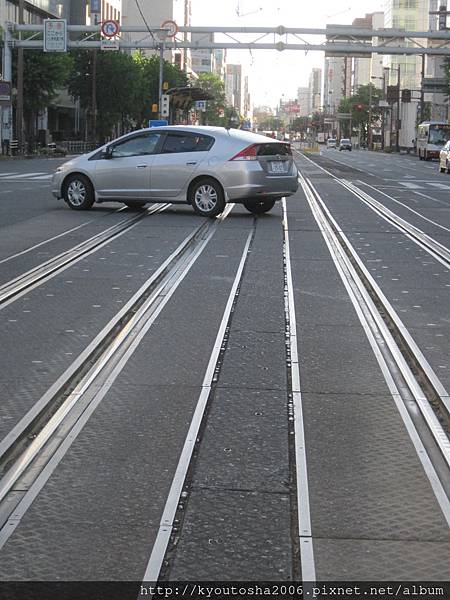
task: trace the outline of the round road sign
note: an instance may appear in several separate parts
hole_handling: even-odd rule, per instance
[[[119,32],[120,28],[119,22],[115,20],[107,20],[102,22],[101,29],[102,34],[104,37],[111,38],[117,36]]]
[[[177,33],[178,31],[178,27],[175,21],[169,20],[162,22],[161,29],[166,29],[167,31],[165,35],[166,37],[170,37],[170,38],[174,37]]]

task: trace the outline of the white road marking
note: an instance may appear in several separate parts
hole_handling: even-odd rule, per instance
[[[33,172],[29,173],[23,173],[15,175],[9,176],[8,175],[8,179],[12,179],[27,178],[35,176],[46,175],[46,173],[44,172]]]
[[[429,185],[433,186],[439,189],[448,190],[450,189],[450,186],[445,184],[440,183],[430,182]]]
[[[399,182],[400,184],[408,188],[409,189],[422,189],[422,186],[417,185],[416,183],[408,182]]]

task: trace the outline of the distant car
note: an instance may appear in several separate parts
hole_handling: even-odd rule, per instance
[[[344,150],[348,150],[351,151],[352,149],[352,144],[349,138],[342,138],[340,141],[339,145],[339,149],[340,151]]]
[[[52,188],[53,195],[64,200],[73,210],[87,210],[96,202],[119,201],[133,208],[143,207],[149,202],[189,203],[200,216],[215,217],[223,211],[227,202],[242,203],[249,212],[259,214],[271,210],[277,200],[295,193],[298,187],[298,176],[290,145],[252,132],[220,127],[196,126],[164,126],[136,131],[125,135],[94,151],[71,160],[59,167],[53,177]]]
[[[440,168],[440,172],[443,173],[446,171],[449,175],[450,173],[450,140],[446,142],[446,143],[440,152],[439,163]]]
[[[336,139],[332,138],[329,138],[326,143],[327,148],[336,148],[337,143]]]

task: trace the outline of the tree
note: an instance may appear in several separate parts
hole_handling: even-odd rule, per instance
[[[261,131],[278,131],[283,129],[284,127],[284,123],[281,119],[274,117],[270,117],[265,121],[259,124],[258,129]]]
[[[36,129],[38,112],[48,107],[55,99],[60,91],[65,85],[73,64],[73,58],[68,53],[44,53],[40,50],[25,50],[24,55],[24,82],[23,95],[24,117],[27,131],[33,136]],[[13,67],[13,79],[17,82],[17,53],[15,53]]]
[[[343,113],[351,113],[352,126],[360,126],[363,132],[363,136],[366,141],[368,137],[369,117],[369,106],[372,105],[371,118],[371,124],[375,123],[381,116],[381,112],[378,105],[379,101],[382,97],[382,91],[374,86],[375,85],[371,83],[366,85],[358,87],[357,93],[349,98],[342,99],[337,110]],[[350,125],[348,122],[344,122],[343,129],[346,136],[351,137],[351,132],[349,131]]]
[[[152,118],[156,118],[156,114],[152,112],[152,104],[159,104],[159,57],[155,55],[148,57],[144,56],[141,52],[137,52],[133,57],[134,62],[140,68],[140,87],[138,93],[138,125],[144,125]],[[187,85],[187,76],[176,66],[164,60],[163,67],[163,81],[168,83],[168,88],[183,87]]]
[[[93,80],[93,68],[94,52],[96,52],[96,90],[97,128],[96,137],[103,139],[111,135],[115,125],[120,124],[121,133],[131,127],[139,117],[139,110],[138,101],[142,75],[139,66],[129,54],[119,52],[75,51],[73,55],[74,67],[68,81],[69,93],[75,98],[79,99],[81,107],[89,110],[92,116]]]
[[[297,117],[292,121],[291,126],[291,130],[297,132],[306,133],[309,125],[309,118],[305,116],[301,116],[303,117]]]
[[[203,122],[208,125],[217,125],[221,126],[225,124],[225,113],[226,103],[224,83],[218,75],[211,73],[200,73],[197,85],[209,95],[214,97],[206,101],[206,110],[203,114]]]

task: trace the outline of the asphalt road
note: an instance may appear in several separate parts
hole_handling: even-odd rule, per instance
[[[187,272],[175,271],[158,296],[160,307],[146,326],[136,333],[136,342],[92,394],[96,405],[57,460],[48,454],[18,480],[0,504],[0,579],[44,581],[141,581],[150,574],[171,581],[419,581],[450,581],[449,471],[423,426],[415,422],[416,405],[403,408],[353,297],[314,208],[316,202],[333,217],[336,231],[346,237],[368,278],[374,281],[444,390],[450,390],[450,266],[361,199],[368,196],[435,243],[443,256],[450,251],[450,175],[440,174],[437,162],[420,162],[416,157],[330,150],[311,155],[294,154],[304,182],[296,195],[258,219],[238,205],[212,228],[198,232]],[[50,178],[60,159],[0,161],[0,288],[103,231],[140,214],[135,225],[0,305],[0,441],[10,439],[57,382],[98,338],[102,331],[201,225],[211,227],[184,204],[146,215],[112,203],[95,206],[90,212],[73,212],[50,195]],[[4,477],[15,458],[1,463]],[[182,465],[189,442],[193,451]],[[172,521],[165,520],[173,505]]]

